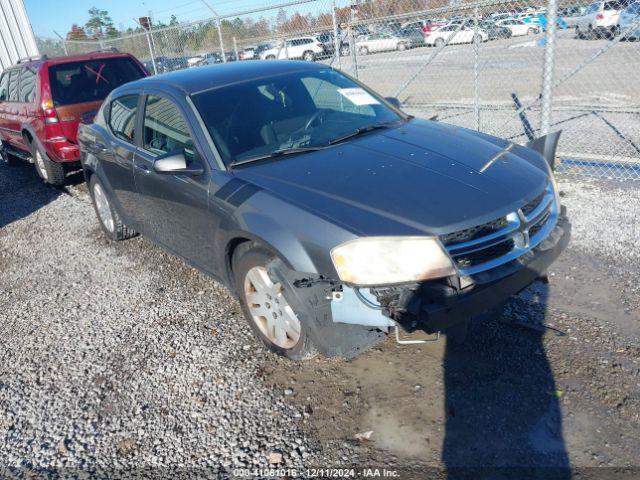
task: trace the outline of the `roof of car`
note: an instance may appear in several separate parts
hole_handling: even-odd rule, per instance
[[[187,94],[191,94],[221,86],[248,80],[301,71],[313,71],[328,68],[324,65],[301,61],[280,60],[255,60],[257,61],[232,62],[215,65],[179,70],[174,72],[148,77],[126,84],[127,88],[135,85],[154,86],[165,86],[169,85]]]
[[[84,61],[109,58],[127,57],[131,57],[131,55],[125,52],[108,51],[96,51],[83,54],[65,56],[49,57],[45,56],[39,57],[35,57],[32,59],[26,59],[13,65],[7,69],[29,66],[30,67],[39,66],[45,63],[48,65],[52,65],[80,61]]]

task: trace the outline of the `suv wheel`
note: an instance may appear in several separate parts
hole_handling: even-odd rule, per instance
[[[311,51],[307,51],[303,53],[303,58],[305,61],[312,62],[315,60],[315,56],[313,52]]]
[[[350,54],[350,50],[348,46],[342,46],[340,49],[340,55],[343,56],[347,56]]]
[[[435,41],[434,46],[438,48],[442,47],[445,43],[444,39],[440,38],[437,38]]]
[[[369,51],[367,47],[360,47],[359,49],[359,53],[362,55],[366,55],[370,52]]]
[[[295,311],[289,299],[293,296],[284,286],[270,277],[267,267],[275,258],[268,250],[254,243],[247,243],[240,246],[234,254],[233,261],[234,280],[243,312],[256,336],[273,352],[293,360],[305,360],[315,357],[318,351],[308,335],[303,315]]]
[[[63,164],[51,161],[46,153],[40,149],[38,145],[32,144],[32,149],[31,153],[37,173],[48,184],[56,186],[61,186],[65,184],[66,173]]]
[[[401,51],[402,51],[406,50],[407,46],[406,43],[402,42],[400,42],[397,47],[398,50]]]
[[[536,29],[532,28],[529,28],[527,31],[527,35],[533,35],[537,33]]]
[[[137,235],[137,232],[131,229],[124,224],[117,213],[113,208],[106,192],[95,174],[91,177],[89,185],[90,192],[94,207],[102,228],[107,237],[113,241],[119,241],[127,239]]]
[[[17,159],[6,150],[1,140],[0,142],[0,155],[3,162],[4,163],[9,166],[14,166],[18,164],[19,162]]]
[[[266,60],[275,60],[276,56],[275,58],[275,55],[267,55],[266,58]]]

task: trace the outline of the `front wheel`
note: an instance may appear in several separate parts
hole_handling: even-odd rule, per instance
[[[300,312],[296,312],[291,301],[293,294],[283,285],[271,277],[268,269],[276,257],[267,250],[256,243],[248,243],[240,246],[234,254],[233,263],[234,281],[244,315],[255,334],[269,350],[293,360],[306,360],[315,357],[318,351],[308,334],[308,329]]]
[[[399,51],[403,51],[407,49],[407,45],[404,43],[399,43],[397,47],[398,52]]]
[[[440,38],[439,38],[435,40],[434,46],[438,48],[443,47],[445,43],[444,39]]]
[[[303,60],[307,61],[308,62],[312,62],[315,60],[315,56],[313,52],[309,51],[308,51],[303,54]]]
[[[360,47],[358,50],[361,55],[368,55],[369,53],[369,51],[367,47]]]
[[[7,151],[2,142],[1,140],[0,142],[0,156],[2,160],[2,162],[9,166],[14,166],[18,164],[19,162],[16,158]]]
[[[266,58],[266,60],[275,60],[276,56],[275,58],[275,55],[267,55]]]
[[[529,28],[527,31],[527,35],[533,35],[537,33],[535,29],[533,28]]]
[[[350,53],[350,49],[348,46],[344,46],[340,48],[340,55],[343,56],[348,56]]]

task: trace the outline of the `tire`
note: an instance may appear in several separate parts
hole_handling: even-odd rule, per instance
[[[368,55],[369,53],[369,51],[367,47],[360,47],[358,50],[358,52],[362,55]]]
[[[533,28],[529,28],[527,31],[527,36],[536,34],[537,33],[535,29]]]
[[[37,173],[43,179],[45,183],[55,186],[62,186],[65,184],[66,174],[64,167],[61,163],[57,163],[50,160],[47,154],[34,142],[31,145],[31,153]]]
[[[578,39],[583,39],[583,35],[580,30],[579,26],[576,26],[575,29],[575,38]]]
[[[437,38],[434,43],[434,45],[437,49],[438,48],[442,47],[445,43],[444,39],[440,38]]]
[[[89,184],[89,190],[93,205],[101,227],[108,239],[114,241],[122,241],[133,237],[137,235],[135,231],[124,224],[119,216],[112,206],[108,196],[102,184],[95,174],[91,176]]]
[[[399,51],[403,51],[407,49],[407,45],[403,42],[400,42],[397,46],[397,50]]]
[[[273,55],[268,55],[267,57],[266,55],[266,60],[275,60],[276,57]]]
[[[305,51],[303,55],[303,60],[309,62],[313,62],[315,59],[315,54],[311,51]]]
[[[340,48],[340,55],[343,56],[348,56],[350,53],[350,49],[348,46],[344,46]]]
[[[298,361],[311,359],[318,354],[318,350],[311,340],[305,321],[306,315],[294,312],[286,296],[293,294],[286,291],[280,283],[273,282],[267,271],[267,266],[276,258],[270,251],[258,244],[248,242],[239,246],[233,257],[233,275],[242,310],[254,333],[269,350],[281,356]]]
[[[2,162],[8,166],[15,166],[19,164],[20,162],[19,160],[7,151],[2,143],[2,141],[0,141],[0,155]]]
[[[477,35],[472,39],[472,43],[476,43],[477,42],[478,44],[483,42],[483,39],[481,35]]]

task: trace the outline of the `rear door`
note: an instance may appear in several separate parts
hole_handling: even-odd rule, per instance
[[[8,87],[10,72],[5,70],[0,77],[0,138],[8,141],[9,133],[6,129],[8,128],[7,112],[8,106]]]
[[[17,110],[17,120],[19,123],[18,127],[21,131],[23,125],[30,125],[35,127],[35,123],[37,114],[37,108],[35,104],[36,99],[37,73],[32,67],[25,67],[20,70],[18,102],[16,106]],[[27,150],[28,146],[24,143],[24,139],[21,134],[17,140],[23,149]]]
[[[137,93],[129,93],[113,99],[106,110],[109,133],[109,140],[108,144],[98,137],[93,144],[88,146],[88,150],[100,158],[100,164],[106,181],[117,203],[119,213],[132,228],[139,229],[136,212],[137,206],[137,193],[134,180],[134,157],[137,151],[136,137],[137,114],[142,97]]]
[[[193,132],[189,124],[187,112],[179,107],[176,99],[163,93],[149,92],[143,108],[144,115],[139,122],[141,129],[141,148],[135,158],[135,180],[139,199],[136,206],[143,232],[165,247],[206,271],[212,271],[215,261],[213,240],[217,221],[208,209],[209,175],[210,167],[201,155],[195,142]],[[194,176],[154,172],[154,162],[159,155],[183,152],[189,163],[204,168],[205,174]]]
[[[23,148],[22,144],[19,115],[19,84],[20,68],[15,68],[9,71],[8,88],[8,98],[4,106],[4,129],[6,141],[16,147]]]

